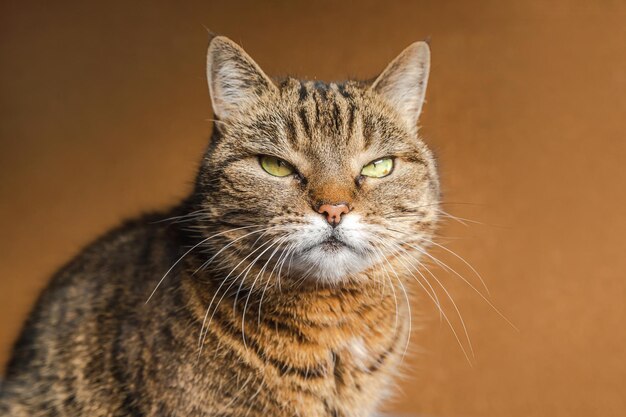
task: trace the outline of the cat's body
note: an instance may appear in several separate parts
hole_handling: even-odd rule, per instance
[[[395,60],[373,85],[306,83],[290,79],[275,87],[242,50],[224,38],[214,38],[209,53],[209,81],[218,123],[192,195],[174,211],[133,221],[97,240],[56,275],[35,307],[14,350],[0,394],[0,413],[13,416],[315,416],[344,417],[371,416],[385,396],[405,348],[409,330],[408,301],[402,281],[418,257],[410,250],[425,247],[435,225],[438,187],[431,155],[417,136],[415,125],[423,97],[428,63],[419,59],[426,49],[422,44]],[[408,58],[422,66],[418,104],[407,102],[407,114],[394,108],[393,88]],[[255,155],[274,155],[296,167],[288,175],[263,173]],[[388,169],[379,179],[359,174],[360,167],[373,159],[393,156],[394,182]],[[285,169],[281,162],[271,169]]]
[[[261,415],[284,416],[367,415],[380,397],[380,393],[405,339],[401,329],[397,334],[378,333],[394,325],[395,305],[390,291],[381,297],[380,284],[369,290],[360,289],[348,292],[342,289],[291,293],[286,290],[282,297],[293,297],[288,304],[278,303],[267,293],[258,327],[258,303],[249,304],[244,347],[241,318],[246,296],[242,296],[233,312],[234,293],[221,301],[199,358],[198,341],[207,304],[218,285],[211,291],[190,276],[199,265],[197,259],[187,258],[175,268],[175,283],[166,282],[147,304],[146,298],[154,288],[156,279],[183,255],[190,242],[177,226],[166,223],[154,223],[154,216],[129,224],[97,241],[58,274],[41,299],[16,348],[17,354],[9,365],[4,397],[20,399],[7,414],[13,416],[145,416],[192,416]],[[293,310],[302,310],[301,314],[292,316]]]

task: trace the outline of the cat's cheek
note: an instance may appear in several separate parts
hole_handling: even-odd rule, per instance
[[[357,213],[351,213],[346,215],[338,229],[338,233],[344,241],[356,249],[363,252],[369,250],[367,224],[363,222],[363,219],[361,215]]]

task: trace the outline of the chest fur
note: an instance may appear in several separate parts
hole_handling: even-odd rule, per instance
[[[290,305],[259,311],[254,307],[249,309],[253,314],[242,316],[225,304],[217,309],[205,332],[202,377],[203,382],[194,386],[192,400],[213,414],[217,408],[224,415],[246,415],[358,417],[371,415],[384,397],[405,346],[408,324],[402,315],[402,307],[384,297],[359,303],[349,299],[343,294],[335,296],[330,295],[308,304],[297,299]],[[198,369],[187,362],[185,380],[198,380]],[[205,388],[198,393],[198,387]]]

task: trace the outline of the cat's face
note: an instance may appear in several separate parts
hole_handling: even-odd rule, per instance
[[[424,94],[428,72],[428,47],[422,43],[412,45],[395,60],[373,84],[303,82],[290,78],[280,83],[273,83],[240,48],[227,39],[219,37],[213,40],[209,49],[209,83],[215,112],[218,118],[213,143],[205,158],[199,180],[200,188],[205,194],[204,207],[217,222],[210,232],[221,234],[215,249],[230,245],[222,252],[237,271],[236,262],[267,264],[266,272],[321,282],[336,283],[382,263],[395,256],[407,257],[424,246],[430,237],[437,217],[438,182],[432,155],[418,136],[416,125]]]

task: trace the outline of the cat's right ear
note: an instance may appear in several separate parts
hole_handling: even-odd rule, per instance
[[[430,66],[430,50],[428,42],[414,42],[397,56],[374,82],[371,88],[382,96],[396,109],[411,131],[416,131],[418,121],[424,101]]]
[[[207,55],[207,79],[214,113],[219,119],[225,121],[255,102],[262,94],[278,89],[271,80],[242,48],[228,38],[221,36],[216,36],[210,42]]]

